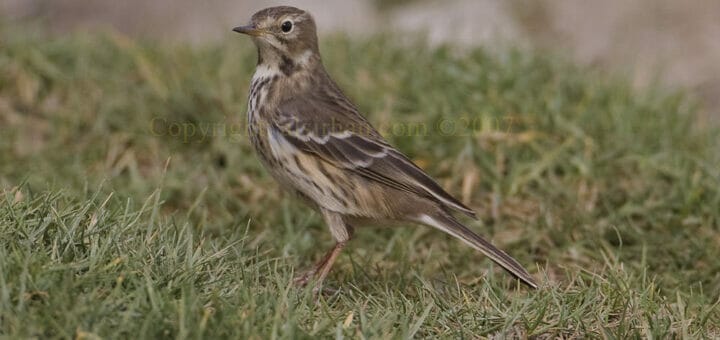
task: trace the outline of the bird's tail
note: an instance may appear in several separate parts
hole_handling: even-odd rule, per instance
[[[527,285],[533,288],[537,288],[537,284],[527,271],[513,258],[484,239],[469,229],[458,221],[451,215],[445,212],[441,212],[432,215],[428,214],[421,215],[418,220],[419,222],[443,231],[461,240],[470,246],[486,255],[493,261],[502,267]]]

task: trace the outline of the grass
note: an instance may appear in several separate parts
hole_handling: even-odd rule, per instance
[[[576,66],[556,56],[534,51],[436,48],[379,37],[359,41],[338,37],[324,39],[322,49],[329,72],[391,141],[477,211],[484,221],[470,224],[525,264],[541,283],[539,291],[526,290],[478,253],[441,233],[421,227],[360,229],[327,281],[339,291],[316,302],[311,292],[291,287],[293,273],[312,264],[333,242],[319,216],[280,191],[253,155],[244,132],[245,100],[256,52],[247,40],[230,34],[222,45],[195,47],[132,40],[112,32],[54,37],[6,24],[0,30],[0,302],[0,336],[54,338],[278,338],[351,337],[364,338],[447,337],[720,337],[720,236],[720,154],[717,128],[693,126],[696,105],[683,94],[656,89],[634,90],[624,78]]]

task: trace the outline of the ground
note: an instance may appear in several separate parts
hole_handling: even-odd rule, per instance
[[[360,229],[326,282],[338,291],[316,299],[311,290],[292,287],[292,275],[314,263],[333,242],[320,217],[278,188],[251,152],[244,125],[246,95],[256,56],[252,44],[238,36],[205,47],[137,40],[115,33],[81,33],[52,38],[25,27],[4,25],[0,34],[0,188],[0,335],[11,337],[72,338],[197,338],[201,337],[298,338],[349,336],[358,338],[526,336],[555,337],[719,337],[720,247],[720,175],[717,128],[696,125],[697,104],[682,93],[652,88],[636,91],[626,77],[576,66],[561,56],[521,49],[458,49],[378,36],[364,39],[326,38],[321,47],[328,70],[386,137],[479,213],[482,222],[466,221],[471,227],[517,258],[541,282],[539,290],[527,290],[481,255],[440,232],[417,226]]]

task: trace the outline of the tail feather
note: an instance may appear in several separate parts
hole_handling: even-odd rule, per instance
[[[462,224],[449,214],[443,212],[441,213],[432,215],[424,214],[419,217],[419,222],[443,231],[461,240],[470,246],[486,255],[493,261],[502,267],[524,283],[533,288],[537,288],[537,284],[527,271],[518,262],[503,251],[497,248]]]

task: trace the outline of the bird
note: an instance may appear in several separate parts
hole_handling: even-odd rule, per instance
[[[302,287],[315,281],[315,289],[320,289],[336,259],[353,235],[355,227],[387,221],[425,225],[445,232],[484,254],[529,287],[538,288],[537,283],[520,263],[461,223],[453,214],[458,213],[477,219],[476,213],[446,191],[431,177],[405,155],[386,141],[332,79],[323,65],[319,49],[316,24],[310,12],[289,6],[278,6],[263,9],[253,14],[248,24],[234,27],[233,31],[250,36],[257,50],[257,64],[250,83],[247,113],[247,127],[250,141],[260,161],[282,188],[294,193],[320,213],[336,243],[315,266],[294,278],[294,283]]]

